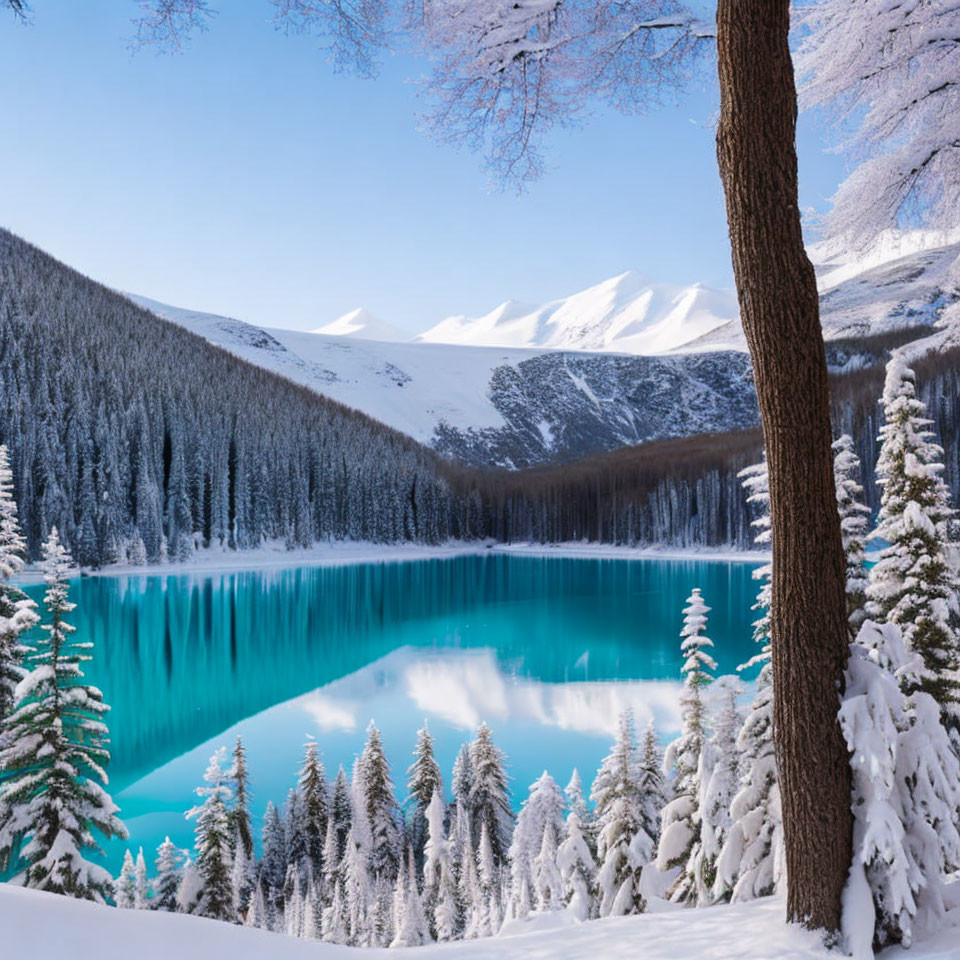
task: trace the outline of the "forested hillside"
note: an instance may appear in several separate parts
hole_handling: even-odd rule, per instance
[[[0,440],[11,449],[16,493],[31,557],[53,524],[82,564],[181,558],[203,543],[250,548],[269,538],[305,545],[321,538],[437,541],[462,534],[448,485],[438,474],[438,458],[396,431],[235,357],[87,279],[8,232],[0,230]]]
[[[451,538],[551,542],[585,539],[626,544],[751,545],[750,517],[736,472],[760,458],[761,440],[758,428],[643,444],[580,460],[519,471],[476,468],[444,459],[404,435],[261,367],[254,366],[73,271],[8,232],[0,231],[0,438],[11,450],[16,494],[32,557],[53,524],[82,565],[186,558],[198,546],[253,548],[270,539],[304,547],[320,539],[437,542]],[[833,376],[835,430],[852,432],[864,465],[866,493],[872,508],[878,503],[873,478],[883,364],[890,348],[916,336],[916,331],[896,331],[884,336],[831,343],[839,373]],[[946,453],[946,478],[955,498],[960,490],[960,351],[933,354],[917,362],[918,384]],[[738,426],[754,422],[753,402],[740,419],[731,412],[727,422]]]

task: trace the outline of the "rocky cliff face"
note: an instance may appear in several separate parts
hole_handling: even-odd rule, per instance
[[[749,359],[746,354],[733,351],[656,357],[551,353],[494,368],[489,383],[489,397],[504,421],[503,427],[465,428],[439,423],[432,444],[439,452],[475,464],[496,464],[519,468],[558,459],[571,459],[599,451],[650,441],[753,426],[759,421]]]

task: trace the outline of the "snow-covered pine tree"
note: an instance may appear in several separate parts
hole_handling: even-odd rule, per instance
[[[180,876],[180,880],[176,895],[176,908],[178,912],[187,913],[192,913],[198,901],[200,894],[201,878],[195,864],[187,852]]]
[[[479,844],[479,837],[484,823],[487,827],[495,865],[499,867],[506,864],[513,823],[513,815],[509,799],[508,780],[504,765],[504,755],[493,743],[492,734],[486,723],[480,723],[476,737],[470,747],[470,759],[472,774],[472,781],[470,793],[470,808],[475,842]]]
[[[180,883],[184,863],[186,862],[187,854],[172,843],[169,837],[166,837],[157,849],[156,865],[156,875],[153,885],[154,895],[149,903],[152,909],[173,912],[177,910],[177,893]]]
[[[582,779],[577,769],[574,768],[571,778],[564,790],[564,795],[568,811],[576,813],[581,827],[584,828],[589,822],[590,814],[585,795]]]
[[[468,812],[471,811],[471,798],[474,776],[469,744],[464,743],[459,750],[453,766],[452,777],[453,805],[462,802]]]
[[[868,577],[865,565],[865,546],[868,533],[870,510],[862,501],[863,488],[860,482],[861,464],[854,450],[854,442],[850,434],[843,434],[833,444],[835,454],[834,473],[843,547],[846,560],[846,589],[849,623],[854,634],[865,618],[866,591],[868,584]]]
[[[448,839],[450,852],[451,870],[456,892],[455,901],[455,918],[453,939],[464,937],[472,917],[473,902],[467,899],[468,864],[473,862],[475,871],[475,864],[472,843],[472,827],[470,814],[465,800],[461,799],[456,801],[452,817],[452,824]]]
[[[557,851],[557,863],[563,887],[564,901],[572,914],[578,921],[585,921],[596,916],[597,907],[595,881],[597,866],[585,837],[576,808],[568,814],[566,826],[566,836]]]
[[[454,866],[450,857],[441,863],[439,882],[433,913],[433,922],[436,939],[443,942],[455,939],[459,932],[460,914],[457,885]]]
[[[648,723],[644,736],[642,751],[639,758],[638,781],[641,798],[641,820],[644,832],[651,838],[655,850],[659,843],[661,820],[661,813],[668,800],[669,791],[663,775],[663,756],[652,717]]]
[[[374,879],[381,879],[391,887],[398,871],[400,860],[400,836],[396,798],[388,762],[384,752],[380,732],[371,720],[367,730],[367,740],[363,751],[360,756],[356,774],[362,777],[370,837],[369,868]]]
[[[114,885],[114,900],[117,907],[121,909],[134,909],[136,898],[136,880],[134,859],[128,848],[124,855],[121,871]]]
[[[352,782],[352,814],[342,866],[343,876],[344,916],[348,943],[354,946],[371,946],[376,944],[375,913],[375,888],[371,868],[372,837],[370,828],[369,807],[366,791],[366,778],[359,758],[354,766]]]
[[[784,888],[785,876],[782,815],[773,736],[773,702],[771,666],[768,659],[763,665],[757,680],[757,690],[741,729],[738,742],[744,770],[739,789],[731,804],[731,824],[717,861],[717,871],[714,887],[714,899],[729,899],[738,902],[769,895]]]
[[[731,823],[730,811],[733,799],[739,789],[740,775],[740,755],[738,739],[743,720],[737,700],[743,695],[743,685],[737,676],[721,676],[711,686],[711,698],[715,704],[708,750],[710,757],[709,773],[701,784],[701,839],[694,871],[697,881],[697,904],[702,905],[714,902],[717,873],[716,864],[730,829]]]
[[[418,864],[422,862],[424,846],[427,840],[427,809],[432,801],[434,793],[439,791],[442,796],[443,789],[441,773],[434,754],[434,739],[429,733],[427,721],[417,733],[417,740],[414,752],[414,761],[408,770],[408,803],[412,806],[410,832],[415,857]]]
[[[196,819],[195,836],[195,868],[198,880],[197,898],[189,912],[208,918],[234,922],[236,918],[231,875],[232,865],[228,816],[228,806],[231,795],[223,765],[226,758],[226,750],[222,747],[214,751],[204,775],[205,786],[196,787],[196,793],[203,801],[186,813],[187,819]]]
[[[400,905],[400,914],[397,920],[397,933],[390,945],[392,947],[420,946],[431,941],[431,937],[428,924],[423,910],[417,883],[417,876],[412,847],[408,847],[407,869],[402,874],[404,893]]]
[[[543,834],[540,848],[532,863],[533,887],[536,898],[537,911],[547,911],[561,909],[565,904],[564,885],[558,863],[558,839],[556,826],[548,820],[544,824]]]
[[[489,830],[485,820],[481,828],[480,842],[477,851],[477,877],[479,884],[479,908],[474,934],[479,937],[492,936],[499,930],[502,919],[500,896],[500,869],[495,860]]]
[[[677,867],[682,869],[668,892],[674,902],[696,903],[702,878],[697,875],[700,858],[702,816],[701,812],[702,786],[710,771],[706,754],[706,737],[703,689],[713,681],[709,671],[716,669],[716,663],[708,651],[714,644],[704,635],[709,609],[703,602],[700,590],[695,588],[688,599],[681,633],[684,683],[680,701],[682,722],[681,733],[667,748],[664,761],[665,768],[673,770],[674,798],[663,808],[661,835],[656,864],[663,871]]]
[[[64,619],[76,606],[68,600],[68,577],[72,562],[54,527],[43,547],[43,574],[47,589],[43,600],[48,619],[28,661],[30,672],[17,684],[15,710],[3,720],[3,744],[0,759],[3,781],[0,787],[0,860],[23,840],[15,870],[22,885],[102,902],[113,892],[113,879],[106,870],[84,858],[84,851],[100,852],[93,830],[106,837],[127,838],[127,831],[116,815],[118,809],[105,790],[108,732],[103,716],[108,709],[99,690],[84,683],[81,664],[91,659],[91,644],[70,639],[76,629]]]
[[[287,860],[285,832],[279,812],[274,804],[268,801],[264,816],[261,838],[261,848],[262,852],[259,870],[259,883],[264,889],[268,927],[278,911],[282,912],[283,900],[283,887],[286,874]]]
[[[534,862],[541,849],[545,826],[549,824],[555,839],[562,834],[564,823],[564,798],[553,778],[546,771],[530,786],[528,796],[524,802],[518,815],[508,854],[510,869],[510,894],[507,915],[509,919],[521,919],[525,916],[523,900],[525,896],[536,895],[536,885],[534,881]]]
[[[322,917],[322,941],[328,943],[345,944],[349,942],[349,932],[342,880],[337,879],[329,905],[324,910]]]
[[[17,505],[13,495],[13,477],[6,446],[0,445],[0,723],[12,710],[16,701],[15,690],[24,674],[24,658],[29,651],[20,638],[37,623],[36,604],[19,589],[7,581],[23,569],[26,542],[20,531]],[[0,727],[0,747],[3,747],[3,731]]]
[[[305,814],[302,795],[297,788],[291,788],[288,792],[283,817],[287,866],[295,866],[301,879],[305,878],[308,864],[308,849]],[[289,870],[285,873],[284,890],[285,896],[291,892],[289,880]]]
[[[248,911],[244,922],[247,927],[258,929],[269,929],[269,923],[268,910],[263,884],[257,883],[255,887]]]
[[[320,941],[322,932],[322,902],[311,874],[306,884],[303,902],[303,918],[301,936],[306,940]]]
[[[444,870],[450,859],[450,851],[444,828],[444,806],[439,788],[434,793],[425,813],[426,829],[426,837],[423,854],[423,891],[422,902],[424,911],[433,932],[437,931],[435,916],[439,902],[440,888]]]
[[[949,551],[948,523],[954,513],[949,504],[949,493],[941,476],[943,449],[932,440],[924,403],[916,396],[915,376],[903,356],[895,352],[888,363],[883,394],[884,424],[880,432],[881,446],[876,468],[882,492],[878,524],[871,537],[886,543],[875,566],[870,570],[867,611],[872,618],[899,624],[907,647],[918,652],[922,659],[923,669],[907,675],[907,694],[920,689],[940,704],[944,725],[956,746],[960,750],[960,640],[953,620],[958,616],[957,596],[960,585]]]
[[[238,916],[242,918],[247,914],[256,885],[256,864],[254,858],[247,856],[242,838],[238,830],[234,835],[232,846],[231,887],[232,885],[234,908]]]
[[[400,864],[394,887],[392,906],[393,930],[389,942],[391,946],[399,933],[402,920],[405,899],[407,895],[407,866],[404,858]]]
[[[853,774],[854,857],[844,899],[843,929],[847,951],[859,960],[873,956],[873,946],[899,942],[908,946],[919,936],[930,936],[941,924],[945,913],[944,890],[946,873],[960,861],[960,838],[955,823],[960,801],[960,768],[934,699],[911,683],[912,694],[902,692],[904,674],[924,669],[919,652],[906,650],[898,624],[864,623],[851,649],[839,721],[850,751]]]
[[[388,947],[396,933],[393,904],[395,888],[389,881],[382,877],[375,877],[374,882],[374,905],[371,918],[372,926],[371,939],[369,945],[379,947]]]
[[[333,895],[333,891],[339,874],[341,863],[339,855],[339,846],[337,840],[337,833],[334,818],[329,816],[327,822],[327,828],[323,851],[323,865],[319,888],[320,899],[325,903],[329,903]]]
[[[302,884],[298,865],[294,863],[289,863],[285,885],[284,933],[289,937],[297,938],[302,935],[303,909]]]
[[[352,813],[352,795],[349,780],[342,765],[340,765],[334,781],[330,805],[330,818],[334,821],[338,847],[338,860],[342,860],[346,847],[346,839],[350,828]]]
[[[148,901],[149,895],[148,881],[146,864],[142,848],[138,848],[138,854],[135,863],[135,884],[134,909],[146,909],[149,905]]]
[[[753,571],[752,577],[761,583],[754,608],[761,614],[754,624],[753,638],[761,647],[761,651],[738,669],[744,670],[760,664],[755,694],[738,737],[742,771],[740,788],[731,805],[731,826],[717,862],[717,875],[714,886],[714,898],[738,902],[768,895],[783,888],[785,881],[785,856],[779,786],[773,735],[773,675],[770,657],[770,633],[771,569],[768,563]],[[749,502],[758,513],[752,524],[758,531],[754,542],[764,547],[770,540],[769,491],[765,460],[740,472]]]
[[[460,918],[458,923],[459,935],[465,939],[474,939],[479,935],[483,906],[475,854],[472,842],[471,831],[467,830],[458,846],[461,858],[458,867],[458,900],[460,911]]]
[[[232,763],[226,777],[232,791],[233,801],[228,816],[231,837],[237,840],[242,844],[245,862],[251,863],[254,856],[254,848],[250,809],[250,783],[245,749],[241,735],[238,734],[232,754]]]
[[[298,777],[298,790],[301,801],[306,852],[310,867],[316,877],[321,877],[323,869],[323,855],[328,815],[328,790],[324,767],[320,759],[316,742],[311,739],[305,746],[305,758]]]
[[[598,913],[600,917],[617,916],[643,912],[645,904],[640,887],[641,869],[653,859],[654,839],[645,830],[643,824],[644,800],[637,777],[638,761],[631,710],[624,710],[619,717],[617,737],[609,754],[603,761],[591,788],[591,799],[594,805],[594,820],[597,833],[597,859],[599,863],[597,881],[599,900]]]

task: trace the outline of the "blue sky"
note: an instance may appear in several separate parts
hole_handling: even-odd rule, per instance
[[[564,295],[631,268],[660,281],[733,286],[714,144],[715,89],[694,88],[682,102],[637,119],[598,110],[577,129],[556,134],[550,148],[551,171],[522,197],[490,191],[480,156],[431,141],[416,130],[420,105],[414,80],[427,65],[407,58],[390,58],[376,81],[335,75],[311,38],[282,36],[267,23],[271,8],[257,0],[224,3],[211,28],[177,57],[129,51],[134,0],[34,0],[33,24],[25,28],[0,15],[1,136],[0,145],[0,223],[103,283],[181,306],[228,314],[265,325],[310,329],[360,304],[406,329],[421,330],[449,313],[481,314],[509,297],[536,302]],[[801,205],[823,208],[844,173],[843,160],[824,152],[824,136],[813,118],[801,118]]]

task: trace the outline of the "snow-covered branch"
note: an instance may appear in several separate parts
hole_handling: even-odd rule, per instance
[[[133,20],[136,27],[135,47],[153,46],[158,48],[179,52],[192,33],[205,30],[209,21],[215,14],[206,0],[136,0],[142,14]]]
[[[363,77],[374,77],[378,71],[378,56],[389,47],[388,23],[390,12],[390,0],[269,0],[276,11],[273,22],[277,28],[289,33],[309,34],[319,38],[337,72],[351,70]]]
[[[841,131],[838,146],[860,163],[839,189],[824,224],[828,234],[850,241],[868,242],[885,229],[923,224],[938,229],[955,225],[960,214],[960,93],[960,3],[955,0],[906,0],[896,3],[879,3],[868,0],[820,0],[800,10],[797,23],[803,34],[796,63],[802,80],[801,105],[828,107]]]
[[[599,98],[634,113],[657,102],[665,89],[677,87],[690,71],[697,54],[716,32],[712,26],[697,19],[678,4],[659,0],[589,3],[578,0],[488,0],[467,4],[452,0],[434,0],[419,7],[413,22],[428,53],[440,52],[439,62],[426,86],[435,104],[426,121],[430,130],[441,139],[487,151],[487,160],[499,182],[516,185],[540,175],[543,169],[542,142],[553,127],[571,124],[591,99]]]

